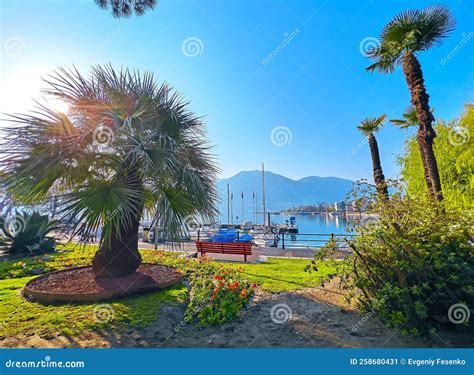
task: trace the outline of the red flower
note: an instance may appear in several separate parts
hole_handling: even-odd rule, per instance
[[[217,280],[223,280],[224,278],[224,277],[220,275],[216,275],[214,278]]]
[[[257,286],[257,285],[258,284],[254,283],[250,286],[255,289]]]

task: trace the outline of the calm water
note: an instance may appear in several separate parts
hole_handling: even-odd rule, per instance
[[[296,222],[299,229],[299,234],[291,236],[287,234],[285,236],[285,244],[287,248],[296,247],[319,247],[325,244],[330,237],[330,233],[339,234],[346,234],[355,233],[349,231],[351,227],[350,221],[340,216],[324,215],[299,214],[295,215],[291,215],[296,217]],[[271,215],[271,223],[282,224],[288,219],[290,215]],[[257,218],[257,223],[261,224],[263,219],[261,214]],[[324,234],[324,236],[317,236],[314,234]],[[279,247],[281,247],[281,235],[280,237]],[[247,220],[249,220],[251,216],[249,213]],[[234,222],[241,222],[237,218]],[[225,222],[225,220],[221,220],[221,222]]]
[[[350,221],[340,216],[320,215],[301,214],[299,215],[295,215],[299,231],[299,234],[291,236],[289,235],[285,235],[285,243],[286,247],[292,247],[321,246],[325,244],[329,238],[331,233],[335,235],[353,233],[347,231],[351,229]],[[279,223],[283,223],[288,219],[288,215],[276,215],[271,218],[272,222]],[[323,236],[317,236],[314,234],[326,234]],[[280,241],[279,247],[281,247],[281,243]]]

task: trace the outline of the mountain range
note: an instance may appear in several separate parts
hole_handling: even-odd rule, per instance
[[[295,206],[320,203],[324,202],[331,203],[343,201],[352,187],[353,181],[347,179],[335,177],[328,177],[310,176],[295,180],[266,170],[265,175],[265,185],[266,207],[267,211],[277,211]],[[227,213],[227,183],[233,197],[233,216],[241,216],[242,208],[242,192],[244,197],[244,216],[251,215],[253,202],[252,196],[255,192],[257,204],[257,211],[262,211],[262,175],[261,171],[253,170],[255,171],[242,171],[231,177],[218,180],[217,186],[220,197],[220,203],[219,208],[222,217],[226,217]]]

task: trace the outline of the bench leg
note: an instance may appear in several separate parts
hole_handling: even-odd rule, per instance
[[[244,254],[244,261],[247,262],[247,254]]]

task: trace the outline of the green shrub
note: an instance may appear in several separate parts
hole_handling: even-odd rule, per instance
[[[382,204],[378,209],[380,219],[367,224],[359,223],[356,228],[359,235],[348,242],[356,257],[347,261],[351,266],[351,272],[344,275],[344,281],[361,292],[359,299],[363,307],[369,310],[375,309],[381,317],[391,325],[397,327],[410,334],[426,333],[445,324],[451,324],[448,314],[450,307],[456,304],[463,304],[470,308],[474,308],[474,265],[472,236],[474,225],[472,212],[448,210],[442,204],[433,202],[428,199],[416,199],[394,194],[389,201]]]
[[[52,237],[48,237],[48,234],[56,228],[57,221],[50,221],[47,215],[42,215],[37,212],[30,213],[18,213],[14,218],[0,218],[0,227],[4,235],[0,239],[0,245],[5,246],[10,254],[34,255],[52,252],[55,248],[55,239]]]

